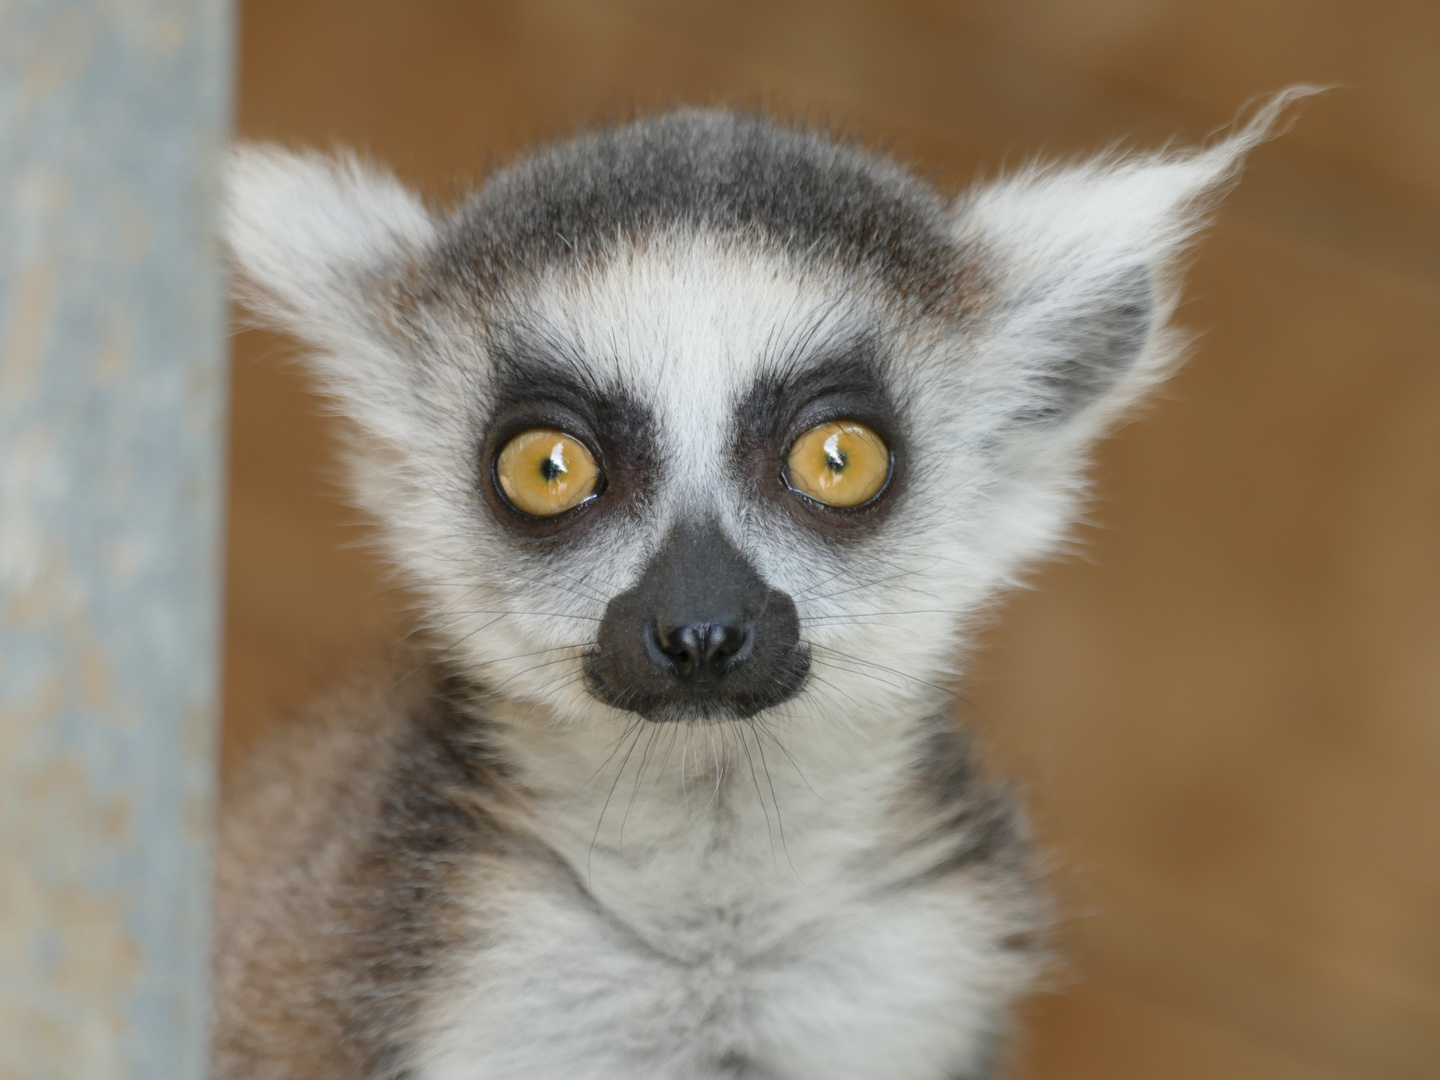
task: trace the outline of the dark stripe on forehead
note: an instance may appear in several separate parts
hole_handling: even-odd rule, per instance
[[[511,277],[563,263],[604,258],[619,245],[665,228],[747,235],[778,246],[803,263],[837,263],[871,273],[901,296],[928,309],[949,310],[959,302],[969,262],[951,238],[944,201],[930,188],[895,163],[813,132],[784,129],[756,117],[715,110],[684,109],[626,127],[586,135],[523,160],[494,177],[452,218],[439,269],[488,294],[503,287]]]

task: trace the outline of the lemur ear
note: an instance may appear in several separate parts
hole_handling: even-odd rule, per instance
[[[223,235],[242,280],[242,294],[251,308],[313,344],[328,348],[349,340],[372,317],[367,294],[409,255],[423,250],[434,238],[436,224],[421,202],[390,175],[371,168],[350,155],[329,158],[316,154],[297,154],[266,146],[243,146],[233,151],[228,162],[221,223]]]
[[[1179,349],[1164,328],[1175,303],[1175,264],[1217,200],[1235,178],[1246,153],[1272,135],[1285,106],[1315,90],[1299,86],[1270,99],[1242,129],[1204,150],[1126,157],[1113,155],[1071,167],[1037,166],[966,195],[957,206],[957,231],[990,271],[993,292],[975,376],[993,395],[991,405],[1016,434],[1090,437],[1168,371]]]

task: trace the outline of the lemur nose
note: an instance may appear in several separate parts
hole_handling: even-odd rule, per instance
[[[730,671],[745,661],[750,652],[751,635],[747,627],[736,621],[693,622],[668,628],[652,624],[655,649],[662,664],[697,689],[713,686]]]
[[[798,612],[790,596],[768,585],[716,520],[704,519],[674,524],[632,587],[610,599],[596,637],[595,649],[585,656],[587,687],[598,700],[656,722],[720,720],[753,716],[796,695],[807,681],[811,651],[801,642]]]

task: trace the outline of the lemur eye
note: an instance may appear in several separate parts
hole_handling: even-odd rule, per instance
[[[809,430],[796,439],[790,451],[785,477],[791,488],[825,505],[840,508],[856,507],[871,500],[884,488],[890,473],[890,455],[888,447],[874,430],[854,420],[842,420],[823,424]]]
[[[525,431],[511,439],[502,449],[496,462],[496,477],[506,499],[518,510],[537,517],[551,517],[574,507],[595,495],[599,482],[599,471],[593,456],[578,440],[558,430],[546,428],[537,428]]]

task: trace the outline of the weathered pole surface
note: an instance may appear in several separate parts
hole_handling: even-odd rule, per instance
[[[230,0],[5,0],[0,3],[0,1080],[199,1080],[207,1071],[209,897],[216,737],[225,397],[225,308],[213,229],[218,152],[229,122],[232,28]]]

